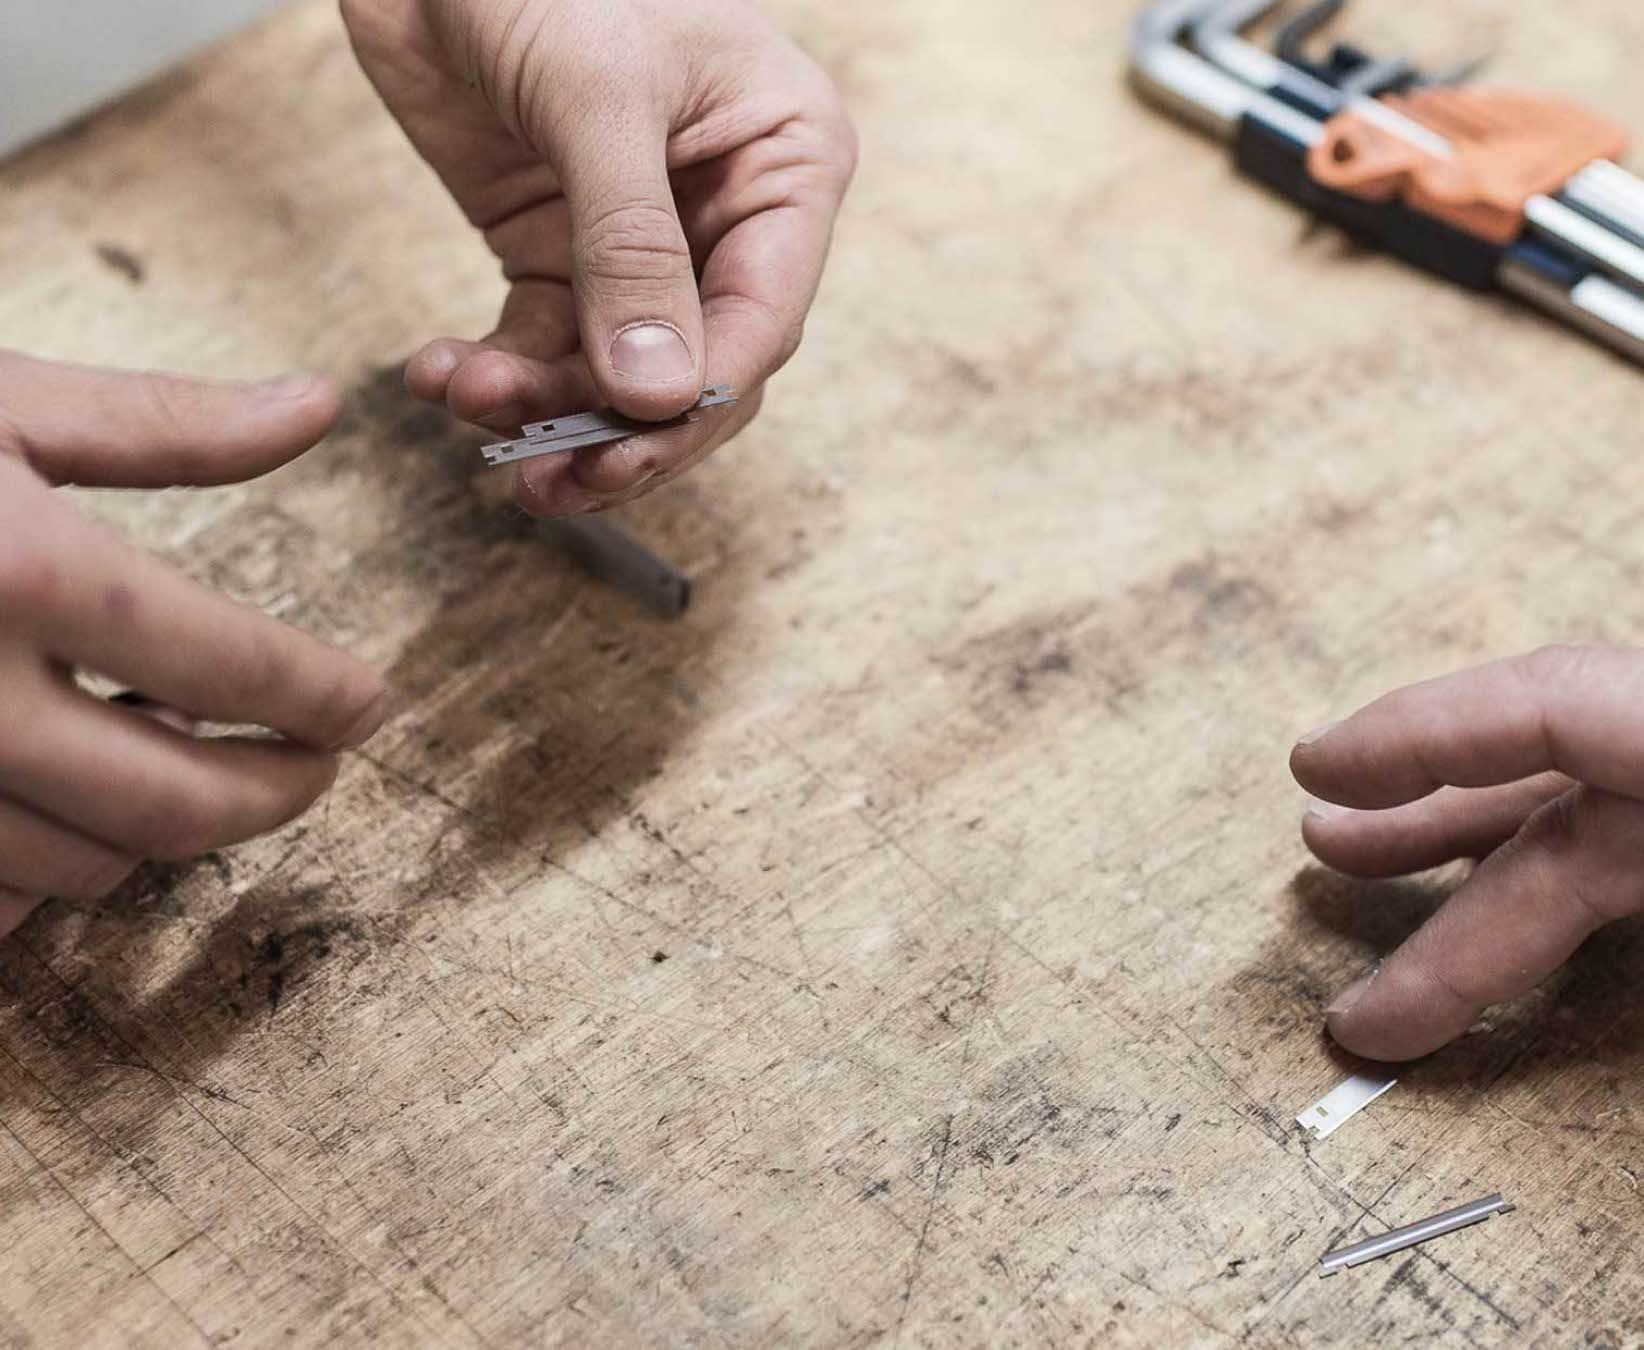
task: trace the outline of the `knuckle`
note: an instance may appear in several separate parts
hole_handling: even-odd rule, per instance
[[[812,67],[808,78],[801,82],[799,101],[803,110],[787,131],[798,136],[805,160],[837,171],[842,183],[849,183],[860,162],[861,146],[860,135],[847,106],[833,81],[819,68]]]
[[[846,183],[854,180],[861,163],[861,138],[854,124],[847,119],[842,126],[842,155],[841,166]]]
[[[527,71],[537,73],[542,110],[554,112],[563,131],[579,131],[612,124],[656,95],[660,72],[650,52],[652,45],[628,4],[609,3],[599,7],[603,12],[583,30],[583,41],[564,41],[563,28],[543,19],[540,0],[503,0],[512,22],[496,24],[484,45],[499,70],[523,77]],[[625,59],[613,62],[611,52],[623,51]]]
[[[781,369],[791,361],[803,345],[806,330],[804,318],[778,325],[774,356],[776,369]]]
[[[1521,828],[1516,842],[1522,851],[1551,860],[1564,860],[1580,850],[1582,842],[1584,815],[1580,804],[1582,799],[1578,793],[1570,792],[1545,805],[1532,815]]]
[[[19,426],[13,421],[4,408],[0,406],[0,459],[9,459],[24,463],[28,462],[28,443]]]
[[[1571,880],[1564,891],[1569,906],[1584,915],[1588,923],[1594,928],[1603,927],[1626,916],[1626,911],[1615,910],[1601,899],[1577,877]]]
[[[763,412],[766,387],[762,385],[751,392],[739,417],[728,423],[722,436],[709,443],[714,446],[732,439],[757,420]]]
[[[1546,894],[1562,898],[1568,907],[1582,912],[1596,929],[1638,912],[1642,898],[1634,876],[1634,861],[1644,820],[1644,807],[1634,800],[1587,787],[1572,790],[1541,809],[1525,824],[1515,842],[1524,857],[1540,864]]]
[[[620,283],[626,282],[671,281],[691,268],[691,257],[678,222],[670,210],[654,203],[628,202],[602,211],[581,228],[577,249],[583,273],[598,280]]]
[[[806,331],[806,313],[785,313],[771,303],[744,296],[745,315],[751,331],[758,333],[763,377],[767,378],[782,369],[797,353],[803,344]]]
[[[0,463],[16,464],[30,469],[38,455],[38,450],[28,432],[25,421],[18,411],[0,399]],[[0,352],[0,391],[11,384],[24,385],[31,379],[31,363],[19,360],[8,353]]]
[[[1524,688],[1526,716],[1537,720],[1542,751],[1550,767],[1566,767],[1568,750],[1565,738],[1572,714],[1579,712],[1583,693],[1602,672],[1595,668],[1602,649],[1582,645],[1557,644],[1541,647],[1510,664]]]
[[[832,161],[840,171],[843,181],[848,184],[854,177],[860,165],[861,155],[861,138],[858,130],[841,100],[833,96],[828,123],[830,134]]]

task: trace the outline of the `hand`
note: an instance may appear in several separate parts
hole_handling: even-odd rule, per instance
[[[386,692],[378,674],[349,657],[196,584],[82,515],[48,484],[142,487],[234,483],[269,471],[311,446],[335,421],[339,399],[328,382],[302,378],[266,386],[242,386],[67,367],[0,352],[0,937],[17,926],[45,895],[94,900],[113,890],[143,859],[180,860],[274,829],[305,810],[328,788],[336,772],[335,750],[363,743],[383,719]],[[101,701],[77,686],[76,667],[133,686],[153,702]],[[194,718],[266,727],[284,738],[195,738]]]
[[[1296,779],[1320,801],[1303,824],[1306,842],[1320,860],[1346,873],[1376,878],[1421,870],[1463,857],[1485,859],[1447,903],[1373,975],[1339,994],[1327,1011],[1328,1028],[1344,1048],[1372,1059],[1397,1062],[1430,1053],[1465,1032],[1487,1006],[1523,995],[1556,971],[1594,930],[1644,909],[1644,652],[1604,648],[1551,648],[1401,690],[1298,743],[1290,759]]]
[[[406,379],[412,392],[496,433],[515,436],[522,423],[607,405],[639,420],[661,420],[681,414],[708,385],[730,384],[742,400],[730,414],[708,413],[692,426],[528,463],[515,479],[518,501],[533,515],[568,514],[622,502],[682,473],[738,431],[757,412],[762,386],[794,353],[822,271],[836,213],[856,163],[854,135],[828,77],[743,0],[342,0],[343,13],[364,69],[404,128],[496,254],[511,285],[496,331],[479,343],[450,338],[431,343],[411,360]]]

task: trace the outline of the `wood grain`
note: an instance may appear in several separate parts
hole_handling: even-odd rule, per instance
[[[1284,756],[1294,735],[1399,682],[1555,639],[1637,641],[1644,507],[1638,372],[1504,302],[1468,296],[1355,249],[1231,177],[1224,152],[1135,104],[1121,81],[1127,3],[773,5],[842,83],[862,127],[865,163],[805,350],[744,440],[626,521],[700,579],[697,609],[675,626],[586,581],[482,484],[476,436],[405,399],[397,366],[427,336],[483,333],[501,293],[491,263],[372,99],[325,0],[312,0],[0,170],[0,343],[65,357],[234,375],[328,368],[353,388],[346,425],[304,463],[243,489],[86,500],[198,576],[384,664],[399,711],[313,816],[270,840],[141,878],[107,904],[50,904],[0,951],[0,1341],[29,1345],[1215,1345],[1643,1343],[1644,930],[1610,932],[1544,991],[1428,1063],[1326,1145],[1306,1142],[1291,1119],[1345,1074],[1321,1035],[1322,1003],[1441,900],[1454,875],[1360,887],[1308,866]],[[1495,44],[1500,83],[1571,92],[1644,127],[1644,14],[1615,0],[1531,8],[1469,2],[1365,11],[1364,35],[1438,62]],[[1321,1285],[1314,1263],[1330,1247],[1501,1188],[1514,1215]]]

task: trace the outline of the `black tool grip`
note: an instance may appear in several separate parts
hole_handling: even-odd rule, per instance
[[[1505,250],[1398,203],[1372,203],[1326,188],[1313,179],[1307,168],[1307,147],[1253,113],[1242,118],[1235,143],[1235,162],[1240,172],[1265,185],[1319,217],[1338,226],[1352,236],[1464,287],[1482,291],[1494,289]]]

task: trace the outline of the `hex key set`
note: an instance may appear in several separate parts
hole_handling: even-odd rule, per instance
[[[1131,53],[1132,79],[1146,98],[1232,145],[1237,170],[1365,241],[1463,286],[1511,293],[1644,364],[1644,181],[1618,166],[1628,140],[1624,130],[1564,99],[1457,88],[1472,68],[1428,79],[1406,60],[1379,60],[1341,43],[1322,61],[1306,58],[1306,41],[1344,7],[1345,0],[1315,4],[1284,26],[1274,52],[1248,41],[1243,31],[1279,6],[1277,0],[1161,0],[1145,9],[1134,26]]]

